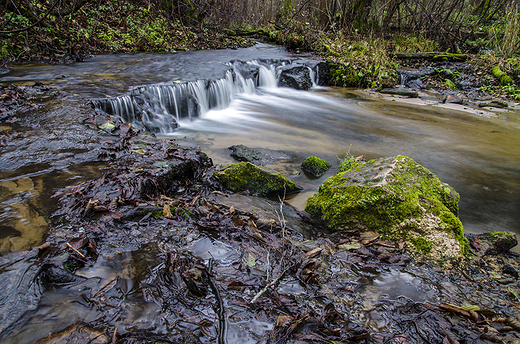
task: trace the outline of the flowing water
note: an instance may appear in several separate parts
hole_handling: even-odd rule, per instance
[[[24,260],[22,253],[7,253],[28,249],[42,243],[48,227],[52,189],[102,175],[104,167],[95,162],[100,142],[111,138],[89,121],[89,102],[144,129],[154,131],[158,137],[173,137],[186,144],[200,147],[218,164],[233,163],[228,146],[242,144],[250,147],[289,151],[293,159],[268,165],[294,180],[304,191],[287,199],[288,203],[301,210],[307,198],[314,193],[323,180],[338,171],[339,158],[348,152],[368,158],[401,155],[410,156],[460,192],[460,217],[467,232],[483,232],[506,230],[520,234],[520,115],[514,112],[502,112],[492,119],[452,109],[388,100],[377,100],[355,90],[319,87],[306,91],[277,87],[280,66],[309,62],[310,56],[294,56],[279,47],[259,44],[251,48],[226,51],[204,51],[167,54],[105,55],[88,58],[85,62],[62,66],[36,65],[14,67],[10,73],[1,77],[0,81],[31,85],[38,81],[58,88],[60,97],[43,96],[39,109],[23,112],[16,123],[3,123],[1,129],[18,133],[0,153],[0,249],[4,254],[0,263],[4,284],[23,283],[25,273],[31,274],[31,255]],[[52,330],[58,330],[71,323],[71,314],[78,320],[88,321],[96,316],[76,302],[85,288],[96,288],[89,285],[117,279],[119,293],[129,293],[135,281],[143,278],[136,255],[146,255],[150,248],[143,248],[127,256],[123,255],[98,260],[95,270],[85,272],[87,280],[78,290],[46,292],[38,304],[38,291],[31,290],[21,307],[6,305],[14,300],[5,297],[0,299],[3,311],[18,316],[27,310],[34,310],[14,330],[13,342],[30,342],[43,336],[41,327],[54,320]],[[383,274],[374,274],[367,290],[373,287],[374,303],[383,295],[389,299],[404,295],[420,300],[431,300],[433,293],[417,293],[423,282],[410,274],[393,270]],[[299,170],[299,164],[312,154],[330,161],[334,167],[320,179],[310,180]],[[207,251],[224,259],[235,254],[223,245],[203,239],[191,245],[192,254],[203,256]],[[156,309],[141,308],[128,318],[128,323],[146,320]],[[256,325],[260,333],[270,325],[259,321]],[[370,297],[365,299],[367,309],[372,309]],[[28,335],[36,328],[40,328],[38,334]],[[133,302],[131,297],[126,300],[129,305]],[[10,288],[10,293],[21,293]]]

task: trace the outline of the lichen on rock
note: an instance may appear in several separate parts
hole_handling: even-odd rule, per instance
[[[228,165],[223,171],[214,171],[213,174],[217,180],[227,188],[234,192],[247,191],[254,195],[263,196],[269,196],[295,192],[302,189],[293,182],[279,173],[274,173],[269,171],[264,168],[254,165],[248,162],[240,162],[242,163]]]
[[[463,234],[463,227],[457,216],[459,195],[453,188],[442,182],[432,173],[405,155],[396,157],[375,159],[364,163],[355,164],[345,172],[341,172],[327,179],[319,188],[319,192],[308,199],[305,209],[314,219],[319,221],[332,230],[354,229],[379,231],[386,238],[397,242],[404,240],[410,252],[435,260],[460,257],[468,251],[468,243]]]

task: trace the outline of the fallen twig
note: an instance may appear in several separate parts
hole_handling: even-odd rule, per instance
[[[86,256],[79,251],[73,247],[68,243],[66,243],[66,246],[71,249],[81,257],[81,258],[86,259],[87,259]]]
[[[285,274],[289,269],[285,269],[281,274],[269,283],[257,293],[254,297],[249,303],[249,304],[253,304],[270,288],[279,282],[280,280]]]

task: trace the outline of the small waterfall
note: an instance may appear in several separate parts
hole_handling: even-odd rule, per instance
[[[154,133],[170,133],[176,129],[181,118],[187,118],[192,119],[203,116],[212,109],[219,110],[227,108],[238,94],[254,94],[258,87],[271,88],[277,88],[280,71],[280,67],[292,64],[290,60],[255,60],[253,61],[236,61],[229,63],[230,68],[223,78],[215,80],[199,80],[187,82],[172,82],[163,84],[140,86],[131,89],[130,94],[112,98],[91,100],[92,105],[96,110],[120,117],[125,122],[131,122],[136,128]],[[312,84],[315,85],[313,68],[308,67],[311,71]]]

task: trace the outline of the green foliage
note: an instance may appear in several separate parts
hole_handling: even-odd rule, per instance
[[[392,45],[394,52],[399,53],[410,53],[429,52],[438,51],[439,47],[439,43],[430,39],[426,38],[421,34],[416,35],[400,35],[392,38],[389,43]]]
[[[350,152],[347,152],[344,158],[340,159],[340,163],[339,167],[340,171],[347,171],[353,168],[356,164],[355,157],[350,154]]]
[[[334,39],[329,39],[323,40],[315,46],[314,50],[330,58],[330,65],[331,79],[332,83],[338,86],[349,87],[370,87],[375,88],[382,87],[391,87],[397,82],[397,64],[389,55],[387,49],[388,42],[378,39],[364,40],[358,39],[349,41],[343,39],[339,36]]]
[[[445,79],[445,84],[446,88],[451,89],[457,89],[457,88],[454,82],[449,79]]]

